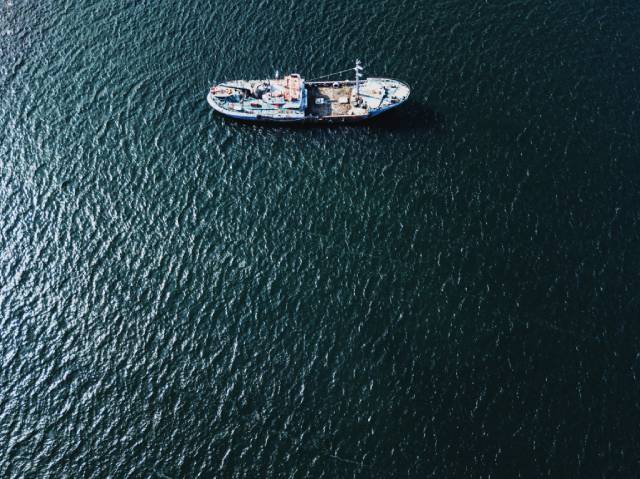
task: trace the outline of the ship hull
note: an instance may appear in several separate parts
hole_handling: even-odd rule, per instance
[[[363,122],[383,114],[404,104],[409,96],[410,90],[409,86],[397,80],[378,78],[362,82],[363,86],[360,90],[362,96],[358,105],[354,106],[354,81],[328,82],[309,82],[302,85],[300,107],[295,109],[272,108],[266,103],[255,105],[261,107],[268,106],[267,110],[261,110],[247,106],[247,102],[254,99],[250,97],[234,103],[218,99],[214,93],[215,87],[208,94],[207,101],[216,112],[227,118],[243,122],[283,124],[349,124]],[[238,81],[236,82],[226,82],[224,86],[245,85],[251,82]],[[388,89],[394,92],[394,97],[386,97]],[[238,86],[239,89],[247,87]]]

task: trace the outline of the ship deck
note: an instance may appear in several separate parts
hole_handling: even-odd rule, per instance
[[[308,103],[306,114],[319,117],[343,116],[348,115],[352,108],[350,101],[352,86],[346,85],[337,87],[320,85],[307,85]],[[316,99],[322,99],[322,102],[317,102]],[[347,103],[343,103],[345,98],[347,99]]]

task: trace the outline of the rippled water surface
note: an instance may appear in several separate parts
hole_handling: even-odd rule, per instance
[[[320,1],[6,1],[0,5],[0,478],[157,478],[630,477],[640,476],[640,141],[639,137],[640,5],[635,1]],[[213,114],[204,98],[215,80],[269,76],[275,71],[299,71],[309,78],[348,67],[361,57],[369,74],[404,79],[413,87],[412,101],[385,119],[357,127],[289,129],[231,123]]]

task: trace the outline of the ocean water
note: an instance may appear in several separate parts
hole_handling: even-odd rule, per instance
[[[321,1],[39,1],[5,0],[0,4],[0,478],[437,478],[640,477],[640,120],[640,3],[628,0],[486,1],[441,0]],[[350,67],[360,57],[370,75],[400,78],[412,86],[411,102],[378,121],[355,127],[285,128],[237,124],[214,115],[204,98],[213,81],[297,71],[309,78]]]

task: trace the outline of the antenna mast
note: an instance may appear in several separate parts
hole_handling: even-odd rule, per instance
[[[359,59],[356,60],[356,65],[354,69],[356,73],[355,74],[355,95],[356,101],[359,101],[360,87],[360,78],[364,75],[360,72],[362,72],[363,68]]]

